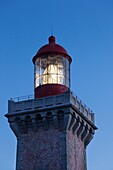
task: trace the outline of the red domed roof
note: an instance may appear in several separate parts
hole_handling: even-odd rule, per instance
[[[67,59],[71,62],[72,59],[71,58],[68,54],[67,52],[61,45],[57,44],[56,43],[56,38],[54,36],[50,36],[48,39],[49,43],[41,47],[33,58],[33,62],[34,64],[35,60],[43,54],[50,54],[50,53],[54,54],[52,53],[57,54],[61,54],[67,58],[69,58]]]

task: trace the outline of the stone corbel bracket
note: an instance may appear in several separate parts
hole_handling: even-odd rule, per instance
[[[57,109],[59,108],[55,108],[51,110],[43,111],[37,111],[37,110],[33,112],[32,111],[27,113],[25,112],[11,114],[7,114],[6,116],[8,119],[10,126],[17,138],[23,134],[25,134],[29,132],[30,131],[37,132],[41,126],[42,127],[47,131],[50,128],[54,128],[64,132],[70,131],[83,141],[85,146],[87,146],[93,138],[94,132],[97,128],[95,125],[74,108],[68,106],[68,107]]]

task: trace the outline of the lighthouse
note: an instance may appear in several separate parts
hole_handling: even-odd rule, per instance
[[[12,98],[8,101],[8,113],[5,115],[8,119],[9,124],[17,139],[16,164],[16,170],[87,170],[86,151],[88,145],[92,139],[97,128],[94,121],[94,114],[89,107],[80,100],[70,89],[70,67],[72,60],[65,48],[60,45],[56,43],[56,39],[53,35],[48,38],[48,43],[40,48],[35,55],[32,60],[34,65],[34,97],[18,98],[16,100]]]

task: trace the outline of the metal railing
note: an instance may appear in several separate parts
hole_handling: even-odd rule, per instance
[[[31,95],[22,96],[18,97],[10,98],[11,101],[18,102],[27,100],[34,99],[34,95],[33,94]],[[70,91],[72,95],[76,100],[77,101],[80,103],[81,103],[81,105],[85,107],[92,115],[93,113],[93,112],[81,99],[74,93],[70,90]]]
[[[10,98],[11,101],[18,102],[27,100],[34,99],[34,95],[25,95],[27,96],[22,96],[18,97]]]
[[[81,103],[82,107],[83,105],[92,115],[94,112],[81,100],[74,92],[70,91],[73,97],[80,103]]]

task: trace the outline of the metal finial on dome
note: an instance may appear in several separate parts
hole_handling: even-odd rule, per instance
[[[49,43],[55,43],[56,42],[56,38],[54,36],[50,36],[48,39]]]

